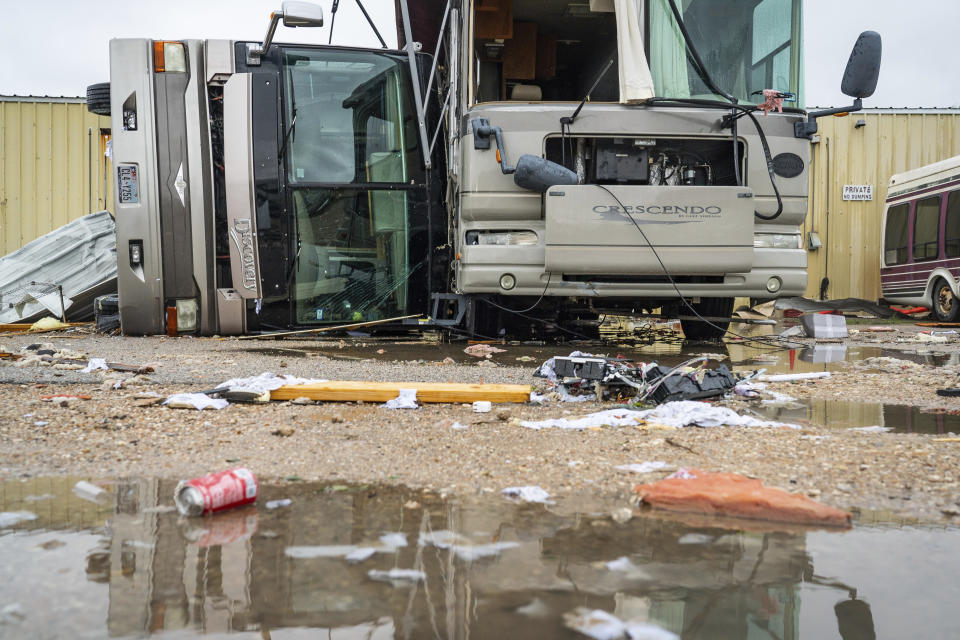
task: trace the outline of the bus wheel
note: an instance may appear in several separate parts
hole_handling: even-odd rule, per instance
[[[680,319],[681,327],[687,340],[718,340],[725,334],[729,325],[729,320],[722,321],[712,320],[708,323],[698,320],[690,320]],[[709,318],[714,317],[730,318],[733,311],[734,298],[705,298],[698,303],[690,305],[701,316]],[[684,306],[680,306],[680,315],[686,315],[692,312]]]
[[[87,107],[89,112],[99,115],[111,116],[110,97],[110,82],[89,85],[87,88]]]
[[[933,301],[932,310],[936,319],[941,322],[955,322],[960,314],[960,302],[954,294],[949,284],[944,279],[938,279],[934,285],[933,292]]]

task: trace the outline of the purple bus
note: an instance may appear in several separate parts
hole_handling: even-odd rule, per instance
[[[960,318],[960,306],[958,282],[960,278],[960,155],[930,165],[892,176],[888,188],[883,224],[884,231],[881,264],[882,297],[888,302],[929,307],[938,322],[954,322]]]

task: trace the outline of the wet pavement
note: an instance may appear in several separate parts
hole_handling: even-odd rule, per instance
[[[713,523],[637,517],[622,523],[566,505],[517,505],[500,498],[453,499],[397,488],[302,483],[262,487],[258,504],[206,518],[185,519],[170,510],[174,481],[141,479],[102,483],[112,495],[101,503],[84,500],[71,491],[78,478],[44,477],[0,483],[0,564],[7,579],[0,582],[0,638],[196,637],[253,638],[586,638],[564,626],[563,615],[579,607],[604,610],[624,620],[646,621],[686,638],[722,639],[791,638],[957,637],[952,612],[960,594],[959,527],[916,524],[880,513],[858,513],[852,531],[775,531],[751,525],[750,531],[722,528]],[[416,580],[378,580],[376,571],[413,570]],[[344,556],[362,547],[374,550],[368,558],[350,563]],[[267,509],[267,500],[291,498],[290,506]]]

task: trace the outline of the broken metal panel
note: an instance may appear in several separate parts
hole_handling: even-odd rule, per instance
[[[0,323],[30,322],[46,315],[60,316],[64,308],[68,317],[88,316],[92,309],[90,305],[93,296],[116,291],[117,263],[115,222],[109,211],[100,211],[71,222],[41,237],[0,259]],[[60,301],[61,287],[63,299],[63,308]]]

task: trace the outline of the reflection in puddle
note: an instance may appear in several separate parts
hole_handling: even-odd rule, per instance
[[[0,562],[9,578],[0,585],[0,635],[15,637],[139,637],[163,632],[178,638],[207,634],[246,638],[326,637],[341,638],[583,638],[563,625],[563,615],[579,607],[605,610],[623,620],[650,622],[686,638],[739,639],[853,637],[950,637],[954,630],[950,614],[959,596],[958,528],[861,524],[849,532],[749,532],[642,517],[620,524],[604,515],[560,515],[541,506],[517,505],[498,499],[445,501],[434,495],[393,488],[326,488],[322,485],[262,486],[261,502],[290,497],[290,506],[274,509],[252,506],[205,518],[185,519],[167,510],[176,482],[161,480],[120,481],[110,488],[115,500],[105,507],[73,496],[71,477],[0,482],[0,512],[32,511],[37,517],[0,530]]]
[[[855,428],[873,426],[888,427],[892,432],[935,434],[960,433],[960,414],[926,410],[912,406],[811,399],[807,399],[784,406],[760,405],[758,412],[767,419],[793,424],[835,428]]]

